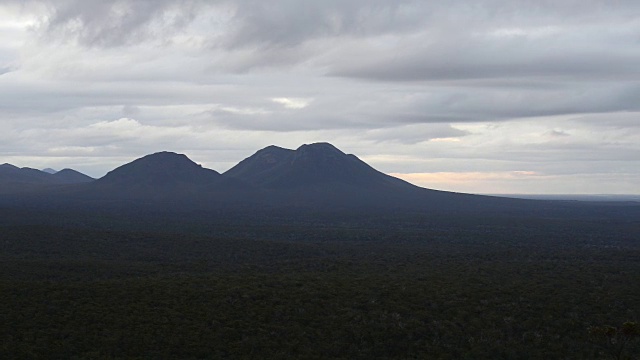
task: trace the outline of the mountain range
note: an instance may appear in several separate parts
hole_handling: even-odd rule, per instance
[[[96,180],[88,176],[72,169],[64,169],[60,171],[44,171],[52,169],[39,170],[26,167],[20,168],[10,164],[5,163],[0,166],[0,193],[26,192],[33,191],[54,186],[78,184],[89,183]]]
[[[145,156],[114,169],[101,178],[93,179],[74,170],[67,169],[51,173],[29,168],[19,168],[9,164],[0,165],[0,203],[15,202],[34,204],[74,205],[99,207],[103,205],[163,209],[201,210],[214,209],[220,210],[244,208],[259,209],[292,209],[368,211],[408,211],[462,213],[505,212],[544,213],[550,209],[558,210],[560,202],[525,200],[456,193],[422,188],[378,171],[353,155],[344,153],[329,143],[304,144],[295,150],[272,146],[261,149],[222,174],[198,165],[185,155],[164,151]]]

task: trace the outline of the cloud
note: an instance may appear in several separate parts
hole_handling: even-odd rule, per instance
[[[30,129],[20,132],[20,137],[24,140],[32,142],[39,142],[43,145],[40,148],[47,153],[58,155],[62,153],[69,155],[77,155],[88,152],[108,151],[112,152],[121,149],[135,149],[155,147],[161,144],[165,145],[179,143],[183,138],[192,135],[193,131],[189,126],[177,127],[145,125],[136,120],[127,118],[122,118],[114,120],[97,122],[81,127],[70,128],[66,127],[41,129]]]
[[[288,98],[283,97],[279,98],[272,98],[272,101],[276,103],[282,104],[285,108],[290,109],[301,109],[306,107],[309,105],[310,101],[309,99],[295,98]]]
[[[60,36],[66,40],[75,40],[80,44],[86,46],[110,47],[134,44],[155,37],[164,37],[185,27],[194,19],[201,1],[147,0],[126,1],[120,0],[94,1],[68,0],[66,1],[44,1],[48,6],[49,12],[46,18],[42,23],[41,31],[51,40],[51,36]]]
[[[631,44],[638,41],[625,32],[611,31],[612,23],[591,25],[556,27],[546,26],[532,29],[512,28],[502,28],[468,32],[457,31],[449,35],[434,34],[428,30],[417,34],[407,41],[398,36],[395,40],[399,45],[390,50],[387,46],[375,46],[365,43],[352,48],[350,53],[365,53],[369,56],[352,57],[348,60],[336,63],[330,71],[331,75],[383,81],[456,81],[490,79],[506,79],[516,83],[532,78],[561,81],[566,80],[586,81],[601,80],[621,80],[640,74],[640,70],[635,65],[640,57],[640,50],[636,47],[619,47],[623,43]],[[635,33],[640,24],[636,24],[628,32]]]
[[[570,134],[564,131],[560,130],[555,130],[555,129],[546,133],[549,137],[554,138],[561,138],[571,136]]]
[[[236,1],[237,9],[234,16],[233,29],[226,43],[230,47],[256,46],[262,48],[274,47],[279,48],[297,46],[313,39],[340,36],[350,36],[361,37],[394,32],[404,32],[418,26],[422,22],[421,16],[427,15],[420,10],[420,2],[416,1],[353,0],[349,1],[330,0],[321,2],[311,1],[282,1],[266,2],[251,0],[253,1]]]
[[[6,66],[4,67],[0,67],[0,76],[1,76],[12,71],[14,71],[14,68],[10,66]]]
[[[461,130],[446,124],[416,124],[398,127],[386,128],[370,130],[365,133],[365,138],[380,142],[396,142],[406,144],[415,144],[428,141],[444,142],[449,141],[459,141],[459,138],[470,134],[470,131]]]
[[[130,45],[154,38],[163,37],[185,30],[202,16],[209,20],[209,24],[224,24],[223,33],[208,34],[212,42],[228,48],[256,47],[265,48],[275,47],[280,48],[293,47],[315,38],[349,34],[362,36],[406,29],[419,25],[420,14],[413,10],[420,7],[420,2],[412,1],[359,0],[343,1],[332,0],[323,2],[279,0],[267,3],[253,0],[223,0],[215,1],[193,0],[139,0],[135,1],[115,0],[68,0],[62,1],[43,0],[27,2],[34,8],[45,9],[40,32],[74,41],[83,46],[109,47]]]

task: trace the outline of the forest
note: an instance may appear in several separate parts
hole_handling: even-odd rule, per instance
[[[640,224],[632,220],[489,216],[458,218],[403,214],[356,215],[314,214],[240,218],[235,214],[185,214],[181,217],[164,218],[160,215],[120,216],[106,213],[74,214],[34,211],[23,214],[1,210],[0,235],[0,359],[206,359],[210,358],[341,359],[635,359],[639,357],[640,273]]]

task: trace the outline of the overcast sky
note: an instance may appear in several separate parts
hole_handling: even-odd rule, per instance
[[[347,153],[352,153],[382,171],[429,188],[476,193],[640,194],[640,1],[540,0],[503,1],[313,0],[128,0],[0,0],[0,162],[39,168],[72,168],[96,177],[140,156],[163,150],[184,153],[199,164],[222,172],[269,144],[295,148],[305,143],[329,141]]]

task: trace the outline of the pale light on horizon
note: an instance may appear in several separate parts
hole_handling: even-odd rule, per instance
[[[396,177],[421,187],[437,190],[477,194],[494,194],[565,195],[603,194],[638,195],[638,191],[632,179],[627,179],[626,186],[622,187],[601,187],[595,188],[590,182],[575,182],[573,187],[569,188],[565,184],[572,176],[550,175],[545,175],[532,171],[505,171],[503,172],[445,172],[423,173],[390,173],[389,175]],[[543,189],[533,186],[543,180],[547,186]]]

